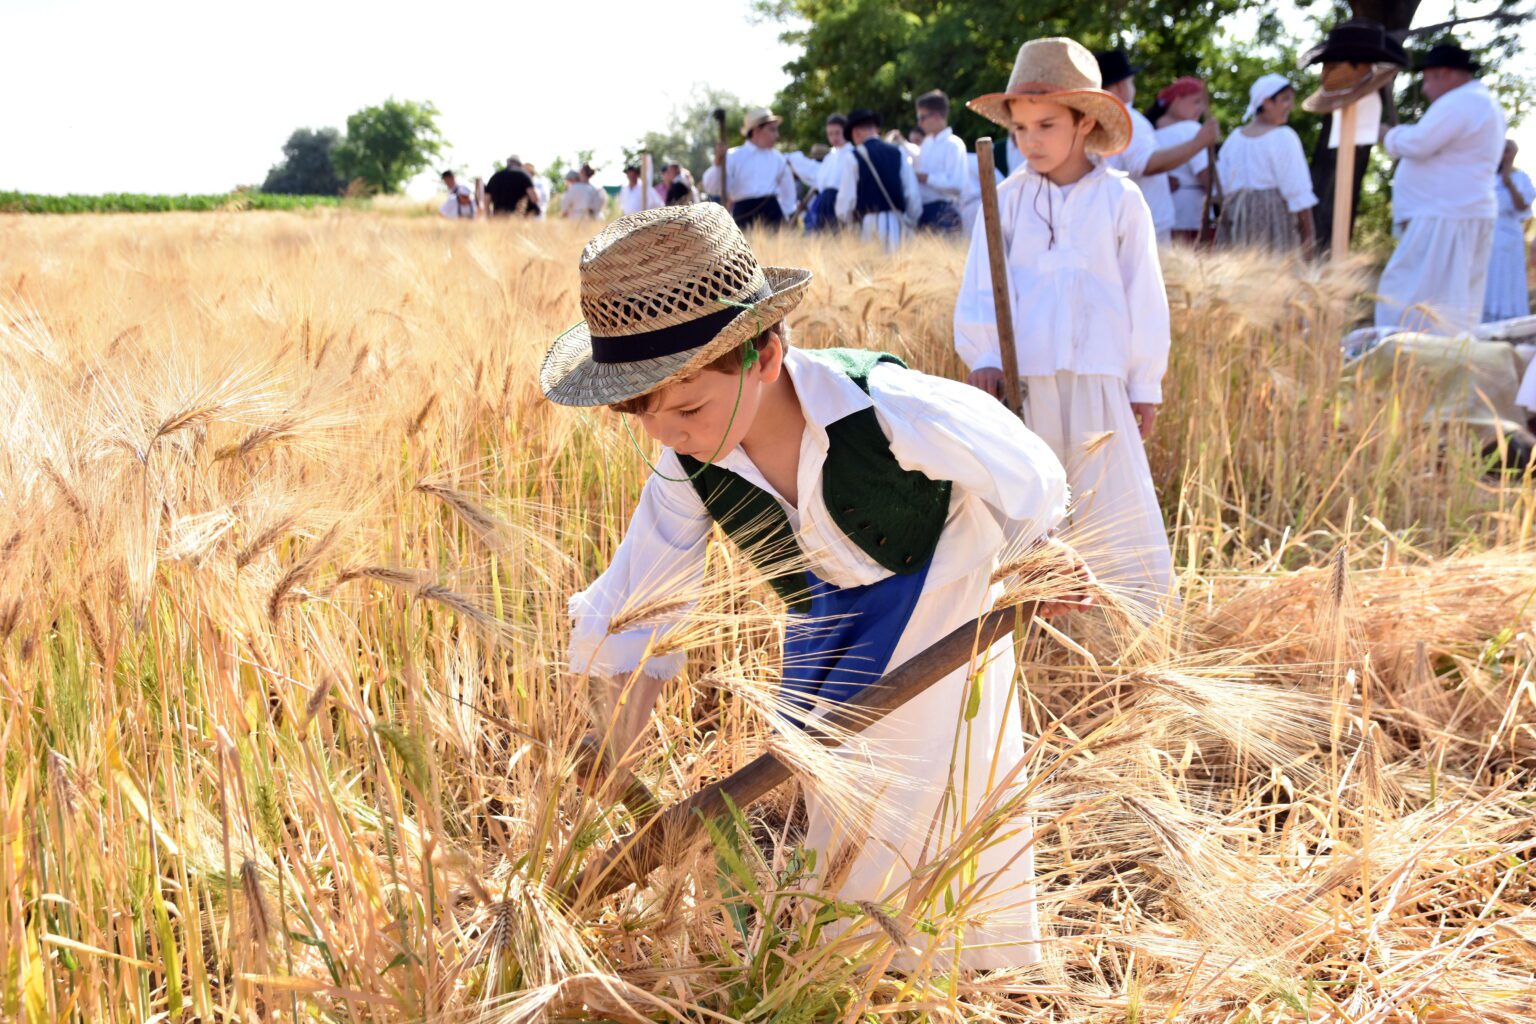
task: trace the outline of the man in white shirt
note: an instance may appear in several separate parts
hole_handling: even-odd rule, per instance
[[[448,194],[440,209],[440,214],[444,217],[452,219],[473,219],[476,213],[473,193],[468,186],[457,183],[454,171],[442,171],[441,178]]]
[[[742,131],[747,142],[726,152],[722,143],[717,145],[713,165],[705,172],[702,182],[705,192],[722,197],[739,227],[744,229],[754,225],[777,228],[792,216],[796,207],[796,192],[793,173],[784,155],[776,150],[781,120],[768,109],[758,108],[748,112]],[[722,195],[722,167],[729,195]]]
[[[566,173],[567,186],[560,203],[562,216],[567,219],[601,219],[606,206],[606,199],[598,189],[583,179],[580,172],[573,170]]]
[[[648,198],[650,190],[641,180],[641,170],[638,165],[632,164],[623,168],[628,182],[621,189],[619,195],[619,206],[622,214],[630,214],[649,208],[653,205]]]
[[[910,158],[903,149],[879,138],[880,118],[873,110],[861,109],[848,114],[848,126],[853,142],[851,151],[843,162],[835,208],[838,219],[844,223],[858,223],[865,241],[878,238],[888,253],[898,248],[906,233],[917,226],[922,214],[919,186]]]
[[[1204,122],[1195,136],[1183,143],[1159,149],[1154,126],[1133,105],[1136,95],[1135,76],[1141,69],[1131,64],[1128,55],[1121,49],[1096,53],[1104,89],[1121,100],[1129,111],[1133,130],[1130,145],[1119,154],[1102,158],[1102,163],[1128,174],[1141,191],[1151,211],[1159,245],[1169,245],[1175,219],[1175,210],[1167,175],[1169,171],[1186,163],[1197,154],[1220,141],[1219,127],[1213,118]]]
[[[918,97],[915,103],[918,123],[924,137],[913,165],[922,204],[921,228],[947,234],[957,233],[961,226],[959,202],[967,180],[967,150],[964,141],[955,136],[948,124],[950,105],[948,96],[940,90],[933,90]]]
[[[1383,137],[1386,153],[1399,161],[1393,178],[1392,215],[1399,241],[1378,285],[1375,326],[1449,334],[1470,330],[1480,319],[1497,212],[1494,184],[1504,145],[1506,119],[1496,100],[1475,76],[1478,66],[1467,51],[1451,43],[1433,47],[1421,62],[1424,95],[1432,104],[1417,124],[1395,126]]]

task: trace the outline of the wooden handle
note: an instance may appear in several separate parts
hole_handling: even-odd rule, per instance
[[[1005,394],[1005,403],[1016,415],[1023,416],[1021,390],[1011,311],[1008,279],[995,176],[993,141],[989,138],[981,138],[976,143],[984,228],[986,236]]]
[[[791,769],[770,752],[725,778],[706,787],[651,819],[633,836],[591,866],[562,894],[568,904],[581,897],[597,901],[645,878],[659,866],[665,854],[683,849],[702,829],[704,821],[726,815],[729,803],[744,809],[791,778]],[[823,746],[835,746],[842,742],[840,734],[864,729],[905,704],[1010,634],[1016,622],[1032,619],[1038,605],[1032,602],[1020,606],[997,609],[956,629],[815,722],[807,732]]]
[[[1350,226],[1353,202],[1353,182],[1356,152],[1355,138],[1358,112],[1354,103],[1341,109],[1336,169],[1330,251],[1330,258],[1344,258],[1349,252],[1351,231]]]
[[[731,204],[727,183],[728,145],[726,123],[726,114],[724,108],[716,108],[712,115],[717,122],[718,138],[720,144],[726,151],[726,155],[722,157],[720,168],[720,201],[729,211]]]

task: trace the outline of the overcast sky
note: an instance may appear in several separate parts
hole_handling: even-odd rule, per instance
[[[749,102],[768,103],[786,78],[781,68],[794,54],[777,41],[781,25],[751,23],[747,0],[672,5],[612,0],[433,5],[392,0],[270,0],[260,5],[172,0],[0,0],[7,43],[0,65],[0,93],[7,109],[0,151],[0,188],[40,192],[222,192],[238,184],[259,184],[294,127],[343,126],[348,113],[391,96],[435,102],[452,149],[443,162],[481,174],[512,152],[540,166],[590,147],[609,165],[603,178],[618,181],[618,150],[667,121],[670,110],[702,82],[729,90]],[[1418,23],[1444,19],[1451,0],[1425,0]],[[1536,117],[1527,117],[1524,164],[1536,167]],[[1519,69],[1531,75],[1536,53],[1526,52]],[[1489,4],[1463,1],[1463,15],[1488,8]]]

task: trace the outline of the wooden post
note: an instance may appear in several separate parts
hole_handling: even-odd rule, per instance
[[[729,195],[727,174],[728,156],[728,144],[726,124],[726,114],[724,108],[717,108],[712,112],[717,124],[718,141],[722,149],[726,150],[726,155],[722,157],[720,168],[720,202],[729,210],[733,207]]]
[[[653,205],[651,201],[652,197],[651,179],[652,169],[652,158],[649,152],[641,152],[641,164],[642,210],[649,209]]]
[[[986,235],[999,343],[999,350],[1004,380],[1005,405],[1017,415],[1023,416],[1022,398],[1011,312],[1009,285],[995,178],[995,166],[992,139],[983,137],[976,142],[984,230]]]
[[[1358,112],[1355,104],[1351,103],[1340,110],[1338,149],[1336,157],[1336,168],[1331,243],[1331,258],[1342,258],[1348,255],[1350,242],[1353,195],[1352,189],[1356,155],[1355,138]]]

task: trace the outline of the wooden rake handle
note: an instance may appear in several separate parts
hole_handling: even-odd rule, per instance
[[[986,237],[1005,394],[1005,403],[1012,412],[1023,417],[1022,397],[1011,311],[1010,292],[995,175],[995,163],[992,139],[983,137],[976,142],[983,222]]]
[[[790,779],[792,770],[773,753],[765,753],[744,767],[651,818],[645,818],[639,831],[590,867],[562,893],[566,903],[602,899],[644,879],[660,865],[666,852],[684,849],[703,828],[703,823],[726,815],[729,803],[744,809]],[[848,732],[861,731],[901,707],[1011,633],[1016,622],[1032,619],[1038,603],[1030,602],[1022,605],[996,609],[959,627],[812,724],[810,735],[823,746],[837,746]]]

